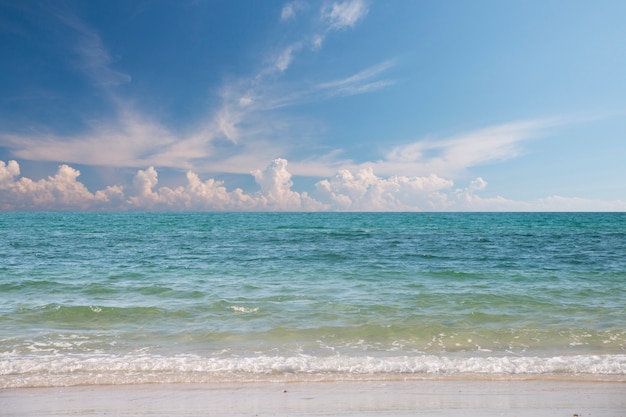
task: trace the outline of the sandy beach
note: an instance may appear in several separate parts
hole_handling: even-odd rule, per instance
[[[411,415],[464,416],[507,416],[626,417],[626,382],[548,381],[460,381],[423,380],[419,381],[305,382],[227,383],[205,384],[167,384],[116,386],[85,386],[61,388],[39,388],[7,389],[0,392],[0,416],[38,416],[61,415],[84,416],[104,415],[115,416],[266,416],[407,416]]]

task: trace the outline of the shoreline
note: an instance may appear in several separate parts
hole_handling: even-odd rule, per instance
[[[77,416],[108,415],[159,416],[195,416],[218,415],[235,417],[244,416],[347,416],[356,417],[378,415],[402,416],[415,415],[466,416],[534,416],[622,417],[626,416],[626,381],[551,380],[547,379],[520,380],[516,379],[492,380],[415,379],[402,381],[353,381],[315,382],[311,381],[222,382],[194,384],[90,385],[53,388],[9,388],[0,390],[0,416],[72,415]]]
[[[561,374],[557,373],[531,374],[466,373],[462,374],[392,374],[308,373],[291,372],[262,374],[236,373],[223,374],[207,372],[179,373],[155,372],[141,375],[105,374],[67,374],[52,381],[49,374],[38,380],[31,377],[28,381],[23,381],[23,375],[6,375],[0,378],[0,391],[23,389],[42,389],[84,387],[147,386],[169,385],[173,386],[182,385],[190,386],[195,385],[301,384],[383,383],[418,382],[464,382],[468,383],[487,382],[568,382],[603,383],[626,383],[624,374]]]

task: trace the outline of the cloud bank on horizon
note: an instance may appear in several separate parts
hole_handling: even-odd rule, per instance
[[[614,201],[599,205],[597,201],[575,198],[551,197],[532,202],[521,202],[501,198],[482,198],[475,193],[488,185],[480,176],[463,189],[454,188],[453,182],[433,174],[427,177],[396,176],[385,178],[377,177],[371,168],[360,169],[354,174],[348,170],[341,170],[334,177],[317,182],[313,195],[292,190],[292,175],[287,169],[287,160],[276,159],[264,169],[252,173],[260,191],[249,194],[238,188],[228,191],[222,182],[212,178],[202,181],[196,172],[188,171],[186,175],[187,183],[174,188],[158,186],[158,173],[154,167],[138,170],[129,186],[114,185],[92,193],[78,179],[79,171],[67,165],[61,165],[54,176],[36,181],[20,175],[19,164],[13,160],[6,163],[0,160],[0,210],[8,211],[35,210],[138,211],[511,211],[626,211],[626,202]]]
[[[619,2],[604,0],[597,5],[530,2],[526,4],[438,4],[397,1],[391,4],[364,0],[243,2],[237,5],[188,2],[161,4],[74,2],[38,5],[1,4],[0,43],[9,52],[0,86],[7,92],[0,102],[0,210],[363,211],[626,211],[624,95],[626,62],[613,48],[626,38],[616,17],[625,6]],[[90,166],[114,168],[135,174],[116,176],[110,184],[101,188]],[[236,186],[215,178],[225,174],[252,177],[251,186]],[[52,176],[41,172],[52,163],[59,167]],[[562,14],[556,20],[545,17],[555,9]]]

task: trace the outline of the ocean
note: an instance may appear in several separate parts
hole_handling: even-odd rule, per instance
[[[0,388],[65,386],[94,384],[193,383],[224,381],[375,380],[440,378],[583,378],[593,380],[626,380],[626,213],[0,213]]]

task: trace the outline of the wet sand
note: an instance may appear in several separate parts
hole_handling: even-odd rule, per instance
[[[85,386],[61,388],[25,388],[0,390],[0,416],[48,416],[52,415],[91,416],[259,416],[349,416],[353,417],[378,416],[441,416],[488,417],[492,416],[573,417],[626,417],[626,382],[550,381],[505,381],[428,380],[420,381],[303,382],[288,382],[191,384],[117,385],[113,386]]]

